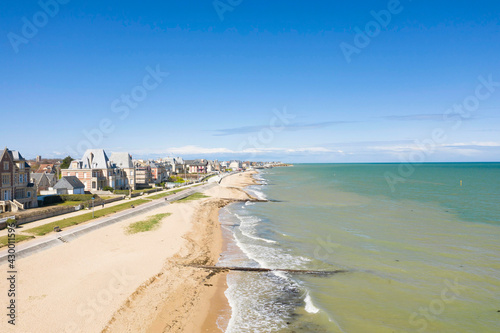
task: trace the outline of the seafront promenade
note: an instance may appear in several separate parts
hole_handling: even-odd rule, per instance
[[[193,185],[186,187],[186,189],[163,198],[153,200],[140,206],[122,211],[112,215],[96,219],[91,222],[68,228],[62,232],[52,233],[20,244],[16,246],[16,258],[22,258],[49,248],[55,246],[66,243],[85,234],[117,222],[121,220],[139,215],[155,209],[161,206],[167,205],[171,202],[185,198],[199,191],[207,190],[214,186],[217,182],[212,182],[199,186]],[[60,216],[34,222],[29,224],[30,228],[61,220]],[[8,257],[7,247],[0,252],[0,265],[6,262]],[[70,214],[66,214],[64,218],[88,213],[87,209]],[[7,235],[7,229],[3,229],[0,236]],[[145,199],[159,193],[154,193],[144,197]],[[123,200],[116,203],[122,204]]]

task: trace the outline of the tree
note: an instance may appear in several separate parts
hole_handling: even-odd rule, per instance
[[[68,169],[72,160],[74,159],[70,157],[72,156],[68,156],[64,158],[60,166],[61,169]]]

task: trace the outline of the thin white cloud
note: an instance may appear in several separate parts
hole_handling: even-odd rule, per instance
[[[470,146],[485,147],[500,147],[500,143],[494,142],[473,142],[469,143],[458,143],[448,144],[445,146],[454,147]]]
[[[343,153],[342,151],[332,150],[322,147],[306,147],[292,148],[270,147],[249,148],[241,150],[234,150],[221,147],[211,148],[189,145],[190,146],[173,147],[161,150],[135,150],[130,152],[134,154],[161,154],[184,155],[198,155],[229,154],[283,154],[295,154],[299,153],[308,154],[337,153]]]
[[[368,150],[399,156],[404,156],[402,155],[418,151],[426,152],[430,154],[441,153],[445,152],[464,156],[471,156],[483,153],[487,149],[500,147],[500,143],[494,142],[472,142],[468,143],[460,143],[438,144],[431,146],[423,146],[415,143],[375,146],[367,147]]]

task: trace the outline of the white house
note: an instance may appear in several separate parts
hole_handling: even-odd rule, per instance
[[[77,177],[73,176],[66,176],[61,178],[53,188],[53,190],[55,190],[57,194],[85,194],[85,186]]]
[[[233,170],[234,171],[236,171],[242,168],[242,166],[241,161],[233,160],[235,161],[231,161],[230,165],[229,163],[229,168]]]

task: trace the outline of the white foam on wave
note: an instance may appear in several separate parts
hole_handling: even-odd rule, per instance
[[[267,196],[261,191],[254,188],[249,188],[248,187],[247,192],[251,192],[249,193],[252,194],[260,200],[267,200]]]
[[[256,240],[263,241],[267,243],[276,244],[277,242],[273,240],[268,239],[256,236],[256,227],[261,220],[259,218],[252,216],[241,216],[237,214],[233,214],[240,220],[240,230],[243,235],[249,238]]]
[[[242,234],[246,236],[247,237],[251,238],[251,239],[263,241],[268,243],[272,243],[276,244],[277,243],[276,241],[263,238],[255,236],[253,236],[242,231]]]
[[[305,304],[305,310],[309,313],[310,313],[314,314],[319,312],[321,310],[315,306],[310,295],[309,291],[307,291],[305,299],[306,306]]]

